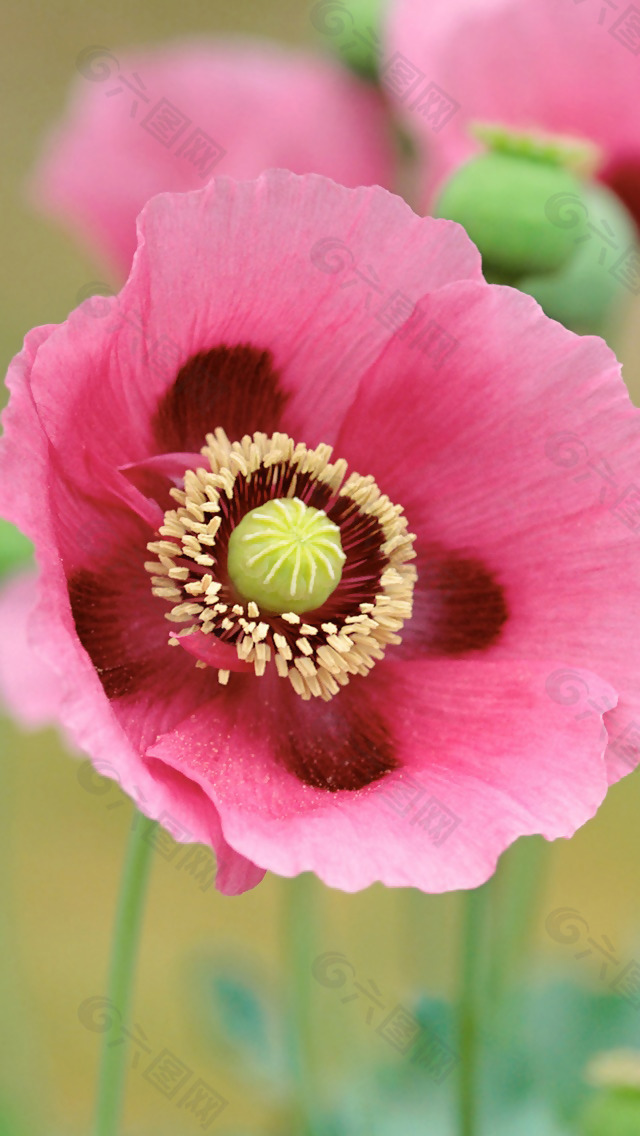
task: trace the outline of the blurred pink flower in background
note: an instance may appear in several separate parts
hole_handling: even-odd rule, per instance
[[[42,661],[32,637],[37,638],[37,626],[29,625],[38,586],[36,571],[24,571],[3,581],[0,590],[0,625],[6,647],[0,653],[0,687],[4,703],[8,706],[24,728],[35,729],[59,722],[64,685],[60,676]]]
[[[530,297],[483,282],[478,253],[459,225],[416,216],[402,201],[379,188],[348,190],[320,177],[273,172],[251,183],[218,178],[200,192],[155,197],[139,219],[139,247],[128,282],[117,298],[84,303],[62,325],[35,329],[10,369],[11,396],[0,455],[3,512],[34,540],[40,569],[39,597],[30,617],[30,641],[58,678],[60,720],[99,768],[115,768],[125,792],[180,840],[205,841],[217,850],[219,889],[235,894],[258,882],[266,868],[287,876],[311,869],[330,886],[356,891],[376,880],[435,892],[478,885],[490,875],[501,852],[520,835],[569,836],[597,810],[608,785],[638,763],[638,748],[618,742],[640,711],[633,613],[638,607],[637,546],[630,508],[614,508],[589,465],[603,461],[622,488],[640,479],[638,412],[631,408],[614,355],[600,339],[578,337],[546,318]],[[346,558],[342,578],[325,604],[293,620],[239,602],[225,557],[230,535],[248,508],[294,491],[301,500],[326,510],[341,532]],[[345,483],[339,458],[370,480]],[[312,455],[292,450],[283,433],[308,447],[325,447]],[[0,647],[17,667],[20,661],[3,632]],[[404,517],[416,542],[411,561]]]
[[[423,208],[430,208],[442,182],[461,164],[482,148],[468,133],[473,122],[499,123],[519,131],[531,130],[572,136],[598,144],[603,155],[599,175],[640,221],[640,65],[640,25],[637,8],[589,0],[441,0],[392,0],[387,17],[385,88],[405,115],[407,125],[423,144],[424,175]]]
[[[350,187],[379,184],[390,188],[393,175],[393,148],[384,100],[372,86],[357,78],[331,59],[265,42],[215,40],[187,42],[115,55],[103,48],[87,48],[77,60],[79,74],[66,117],[49,138],[32,183],[36,203],[86,241],[121,278],[126,277],[136,245],[135,220],[147,200],[159,192],[200,188],[212,176],[254,177],[269,168],[284,168],[296,173],[318,172]]]

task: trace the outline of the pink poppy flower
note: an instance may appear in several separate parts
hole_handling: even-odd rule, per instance
[[[375,184],[391,186],[393,155],[384,102],[372,86],[351,75],[330,59],[264,42],[215,40],[187,42],[115,56],[103,48],[88,48],[77,60],[81,77],[76,81],[68,114],[49,139],[33,180],[35,202],[85,240],[118,275],[125,279],[136,247],[135,220],[147,200],[159,192],[198,189],[213,175],[254,178],[267,168],[283,167],[299,174],[318,172],[350,187]]]
[[[640,120],[638,116],[640,29],[636,9],[576,0],[454,0],[393,0],[388,17],[387,88],[406,112],[411,127],[424,141],[426,186],[424,204],[428,208],[444,179],[481,148],[467,132],[473,121],[500,124],[518,130],[548,132],[593,142],[601,149],[600,179],[616,192],[640,222]]]
[[[206,840],[218,852],[218,887],[233,893],[256,883],[265,868],[289,876],[310,869],[330,885],[352,891],[376,881],[437,891],[478,885],[490,875],[501,851],[522,833],[567,836],[594,814],[608,787],[639,760],[629,727],[639,712],[633,612],[638,603],[637,540],[630,522],[639,470],[638,424],[613,355],[601,339],[577,337],[545,317],[531,297],[483,282],[477,251],[457,224],[415,216],[404,202],[379,188],[348,190],[324,179],[278,171],[244,184],[217,178],[201,191],[153,198],[139,220],[139,246],[129,280],[118,297],[84,303],[60,326],[35,329],[12,366],[0,465],[3,509],[36,543],[41,577],[30,627],[41,656],[63,685],[59,716],[94,763],[109,762],[138,806],[184,840]]]

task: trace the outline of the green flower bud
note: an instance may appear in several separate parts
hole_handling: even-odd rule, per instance
[[[633,219],[618,197],[603,185],[596,183],[582,188],[583,205],[571,200],[563,202],[559,199],[547,213],[555,213],[557,223],[576,239],[582,232],[584,219],[588,217],[597,232],[590,231],[589,239],[575,243],[575,254],[554,275],[526,276],[517,281],[518,288],[538,300],[546,314],[579,334],[603,334],[614,325],[615,318],[630,294],[620,279],[611,272],[613,265],[636,241],[636,231]]]
[[[32,559],[33,547],[31,543],[15,526],[4,520],[0,519],[0,576],[4,575],[15,569],[25,566]]]
[[[268,611],[280,613],[293,612],[298,614],[316,609],[333,593],[341,578],[345,555],[342,549],[339,527],[331,521],[323,511],[306,505],[298,498],[281,498],[269,501],[246,514],[232,532],[229,540],[227,565],[230,578],[241,596]]]

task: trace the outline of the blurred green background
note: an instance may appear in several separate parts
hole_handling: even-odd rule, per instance
[[[427,897],[377,886],[353,897],[331,891],[314,880],[301,884],[269,877],[254,891],[232,900],[206,889],[157,852],[141,951],[135,1017],[155,1052],[167,1048],[230,1101],[215,1132],[289,1132],[278,1087],[278,1073],[243,1067],[211,1038],[206,990],[215,971],[248,977],[278,1009],[304,986],[312,1017],[309,1069],[315,1092],[327,1101],[372,1062],[404,1062],[366,1022],[366,1009],[358,1003],[341,1004],[339,991],[321,986],[310,973],[314,956],[332,950],[346,954],[361,981],[373,979],[386,1006],[406,1004],[419,993],[453,994],[460,896]],[[0,1101],[13,1118],[0,1133],[75,1136],[89,1131],[101,1034],[82,1028],[77,1009],[84,1000],[104,993],[114,908],[131,808],[113,787],[103,794],[89,792],[78,780],[78,759],[69,755],[53,730],[25,737],[7,719],[1,722],[0,874],[3,878],[0,930],[1,1052]],[[5,7],[1,48],[2,120],[2,316],[0,350],[5,366],[31,326],[63,320],[82,288],[104,272],[50,223],[33,214],[25,198],[24,183],[46,129],[62,111],[78,52],[91,43],[117,48],[150,43],[189,33],[262,35],[317,46],[306,0],[233,1],[157,0],[134,6],[121,0],[100,3],[32,1]],[[576,961],[573,948],[554,941],[544,929],[548,914],[561,906],[578,910],[599,942],[606,935],[622,962],[632,958],[639,931],[640,857],[640,773],[615,786],[597,817],[570,841],[548,846],[545,883],[531,919],[532,953],[516,955],[526,978],[540,965],[567,970],[574,981],[604,991],[598,956]],[[197,1131],[198,1122],[175,1109],[136,1069],[129,1070],[125,1131],[132,1134]],[[303,904],[315,906],[316,938],[299,946],[300,972],[294,975],[286,938],[292,910],[305,919]],[[638,403],[640,363],[640,323],[632,312],[619,348],[629,384]],[[245,1007],[249,1033],[255,1035],[250,1006]]]

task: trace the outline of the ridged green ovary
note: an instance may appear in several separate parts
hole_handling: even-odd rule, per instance
[[[231,533],[228,550],[228,573],[240,596],[248,601],[252,600],[262,609],[276,613],[294,612],[298,614],[311,611],[323,604],[340,582],[345,556],[342,547],[339,527],[323,511],[304,504],[296,497],[271,500],[247,513]]]

